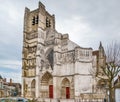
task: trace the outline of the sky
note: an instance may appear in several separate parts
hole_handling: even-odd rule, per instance
[[[69,34],[69,38],[73,41],[78,44],[82,47],[91,47],[94,49],[92,50],[97,50],[99,46],[100,41],[101,41],[104,47],[108,45],[112,42],[117,41],[119,44],[120,34],[120,8],[119,3],[120,5],[120,0],[40,0],[46,7],[46,10],[51,14],[55,14],[56,22],[56,30],[59,32],[64,34],[67,33]],[[27,7],[31,10],[38,8],[38,4],[39,0],[4,0],[0,0],[0,73],[4,79],[6,77],[8,82],[11,77],[13,80],[13,82],[21,82],[22,53],[23,37],[23,23],[24,13],[25,7]]]

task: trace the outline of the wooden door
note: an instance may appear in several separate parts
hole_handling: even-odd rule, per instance
[[[53,98],[53,85],[49,85],[49,98]]]
[[[70,88],[68,87],[66,87],[66,99],[69,99],[70,97]]]

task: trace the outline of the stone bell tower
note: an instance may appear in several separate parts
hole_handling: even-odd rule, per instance
[[[45,56],[42,56],[44,52],[44,40],[46,37],[46,29],[48,28],[55,29],[55,19],[54,15],[50,15],[46,10],[44,5],[40,2],[39,3],[38,8],[32,11],[31,12],[29,8],[25,8],[24,21],[23,39],[23,43],[22,60],[22,86],[23,84],[22,91],[22,95],[25,97],[38,97],[37,90],[38,92],[38,84],[36,84],[38,80],[39,69],[37,68],[42,65],[41,64],[36,62],[38,62]],[[41,59],[38,59],[38,57],[41,58]]]
[[[33,98],[37,99],[42,102],[44,101],[49,102],[54,102],[58,101],[55,99],[60,99],[60,102],[64,102],[68,99],[72,101],[69,102],[74,102],[74,99],[83,98],[79,95],[84,95],[88,97],[92,94],[93,90],[93,85],[95,88],[93,76],[91,75],[90,71],[93,67],[93,63],[94,61],[94,66],[95,68],[99,68],[99,66],[103,65],[104,59],[104,50],[102,46],[102,44],[100,44],[99,50],[95,51],[90,47],[89,48],[85,48],[80,46],[69,39],[69,35],[67,34],[63,34],[56,31],[55,26],[55,16],[50,14],[46,11],[45,7],[40,1],[39,4],[38,8],[32,11],[30,9],[26,8],[25,9],[24,20],[23,41],[22,62],[22,94],[24,97],[32,99]]]

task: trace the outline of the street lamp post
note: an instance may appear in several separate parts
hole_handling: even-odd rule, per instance
[[[110,102],[110,96],[109,98],[110,95],[109,88],[106,84],[105,88],[106,90],[106,97],[105,97],[107,101],[108,102]]]
[[[107,90],[108,100],[108,102],[110,102],[110,94],[109,90]]]

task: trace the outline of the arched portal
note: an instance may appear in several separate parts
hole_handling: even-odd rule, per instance
[[[65,77],[62,81],[61,86],[62,87],[61,90],[61,97],[64,98],[69,99],[70,97],[70,81],[66,78]]]
[[[47,72],[42,76],[41,85],[41,97],[46,98],[53,98],[53,79],[52,75],[48,72]]]
[[[35,86],[36,82],[34,78],[31,83],[31,96],[34,97],[35,97]]]

